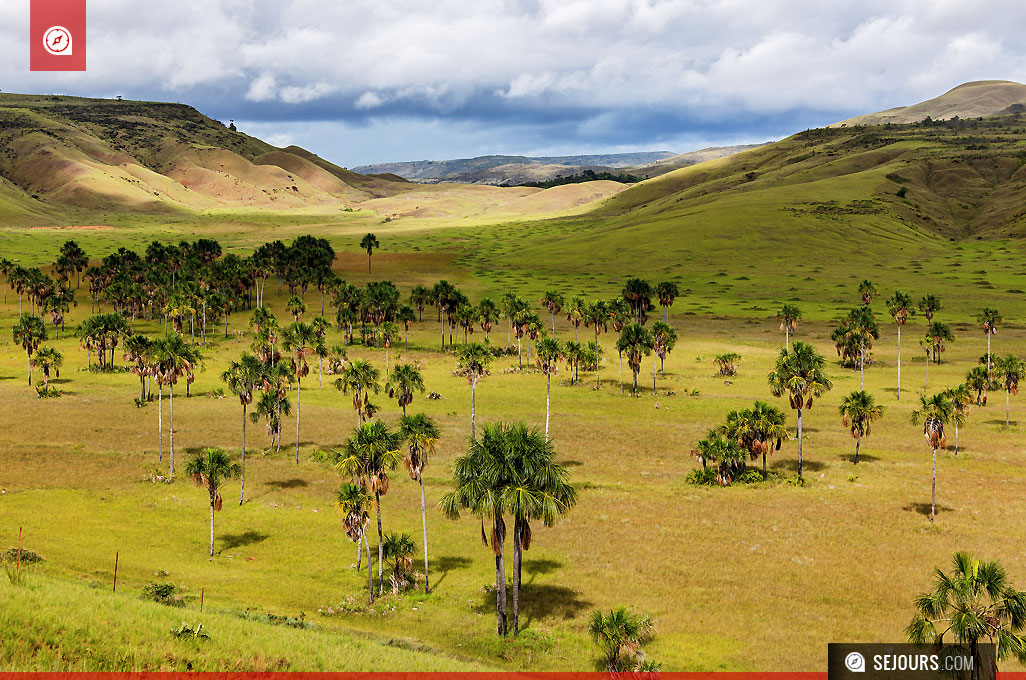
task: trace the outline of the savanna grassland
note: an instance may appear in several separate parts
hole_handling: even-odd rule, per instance
[[[906,125],[890,139],[858,140],[865,130],[818,131],[650,180],[576,213],[517,218],[497,209],[474,215],[405,215],[391,204],[339,214],[149,215],[90,213],[90,222],[110,229],[59,229],[60,221],[0,228],[0,254],[27,266],[49,266],[63,241],[72,237],[95,259],[121,246],[142,250],[149,241],[210,238],[243,256],[265,241],[312,233],[333,242],[336,274],[355,284],[389,278],[404,292],[446,278],[475,301],[514,290],[550,322],[538,301],[546,290],[609,300],[631,275],[676,282],[682,293],[669,312],[680,337],[652,394],[652,356],[645,358],[637,399],[621,392],[612,330],[598,337],[605,351],[596,391],[591,371],[570,387],[565,369],[553,380],[551,430],[558,456],[581,494],[576,509],[553,528],[538,528],[525,558],[521,638],[501,640],[494,633],[493,559],[476,519],[446,520],[436,506],[470,435],[470,387],[439,347],[440,326],[431,308],[388,359],[420,362],[431,401],[419,393],[410,409],[435,417],[443,432],[440,447],[425,471],[433,593],[383,597],[372,613],[320,614],[364,603],[366,580],[332,502],[341,480],[319,454],[339,445],[357,422],[349,399],[314,371],[303,383],[300,463],[293,460],[294,421],[285,420],[281,452],[269,454],[262,427],[249,426],[246,504],[231,503],[238,483],[226,485],[212,560],[207,555],[207,497],[182,474],[172,485],[151,481],[158,462],[156,403],[137,408],[138,377],[85,372],[86,353],[71,332],[49,343],[64,353],[59,399],[39,399],[26,382],[25,352],[10,340],[19,302],[11,292],[0,312],[0,487],[0,547],[14,546],[23,526],[25,548],[43,555],[20,586],[0,581],[0,666],[25,670],[99,668],[463,669],[595,670],[602,666],[586,628],[591,611],[623,605],[652,615],[657,632],[645,651],[666,670],[821,670],[830,641],[899,641],[912,614],[912,599],[957,549],[1001,560],[1019,586],[1026,585],[1023,428],[1026,399],[1011,396],[1011,427],[1004,427],[1004,394],[996,391],[959,432],[960,450],[938,456],[938,521],[929,524],[930,450],[908,417],[924,387],[923,320],[915,316],[902,333],[902,399],[896,399],[897,343],[883,300],[898,289],[942,299],[936,318],[951,325],[957,338],[929,372],[929,394],[956,385],[987,349],[975,315],[985,305],[1004,312],[993,351],[1026,354],[1023,249],[1012,217],[983,221],[985,190],[954,212],[938,178],[916,174],[924,164],[963,165],[967,150]],[[826,355],[834,387],[805,414],[805,487],[785,482],[698,488],[684,479],[698,464],[689,452],[730,411],[765,399],[793,416],[785,399],[771,397],[766,380],[784,340],[774,313],[786,302],[804,311],[796,335]],[[227,363],[249,349],[248,311],[232,314],[228,339],[213,331],[190,398],[175,389],[176,456],[217,445],[236,455],[242,440],[239,399],[211,396]],[[854,442],[836,411],[843,396],[859,387],[859,374],[837,364],[830,334],[838,318],[861,302],[855,286],[865,278],[878,285],[873,304],[881,329],[865,385],[887,409],[853,463]],[[497,359],[476,390],[477,419],[544,423],[545,375],[514,371],[516,356]],[[400,470],[381,506],[386,531],[409,531],[420,544],[420,489]],[[183,586],[191,596],[180,611],[140,601],[143,585],[162,578]],[[183,621],[204,623],[211,642],[174,641],[166,629]],[[1015,159],[1021,140],[1007,120],[988,150]],[[243,618],[246,611],[304,618],[316,629],[295,629]],[[769,468],[791,478],[797,468],[795,441],[770,456]],[[730,350],[742,355],[739,375],[719,376],[712,357]],[[369,277],[358,239],[369,230],[381,240]],[[272,278],[267,285],[268,307],[285,320],[285,298]],[[385,351],[356,345],[348,353],[384,368]],[[66,322],[69,332],[90,313],[84,290]],[[1019,166],[1001,169],[990,187],[1017,185]],[[394,423],[400,408],[380,394],[381,418]],[[163,321],[139,321],[137,331],[159,335]],[[115,552],[119,552],[118,593],[110,595]],[[559,317],[556,335],[571,340],[575,330]],[[490,342],[505,345],[505,321],[498,322]],[[440,202],[450,201],[440,185],[423,190]],[[309,316],[319,310],[319,292],[309,290]],[[1015,200],[997,201],[1013,215]]]

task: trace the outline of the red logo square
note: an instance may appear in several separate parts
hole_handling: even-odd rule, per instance
[[[86,0],[31,0],[30,11],[30,70],[35,71],[86,71]]]

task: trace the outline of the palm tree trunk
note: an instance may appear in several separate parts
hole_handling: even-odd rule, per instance
[[[954,454],[957,456],[959,445],[959,430],[957,422],[954,423],[955,431],[955,443]]]
[[[638,367],[632,366],[633,382],[632,390],[632,394],[637,394],[637,387]]]
[[[425,594],[430,593],[429,584],[428,540],[427,537],[426,514],[426,502],[422,475],[419,475],[419,480],[421,494],[422,508],[423,545],[424,559],[425,589]]]
[[[658,355],[656,354],[653,358],[653,396],[656,396],[656,383],[658,360]]]
[[[553,336],[554,338],[556,334],[555,321],[555,315],[551,313],[550,314],[552,321],[552,328]]]
[[[801,481],[803,470],[802,447],[802,435],[803,431],[802,426],[802,411],[799,407],[797,411],[797,428],[798,450],[798,477]]]
[[[32,384],[32,373],[31,354],[29,353],[27,354],[28,376],[28,385],[31,386]]]
[[[1010,405],[1009,407],[1010,401],[1010,390],[1006,389],[1006,430],[1009,426],[1009,413]]]
[[[897,370],[897,378],[898,382],[897,387],[897,399],[900,400],[901,388],[901,326],[898,325],[897,333],[898,341]]]
[[[162,462],[162,432],[163,434],[162,425],[162,384],[158,379],[158,438],[159,462]]]
[[[987,336],[987,372],[989,377],[991,373],[991,334],[988,329]]]
[[[363,551],[363,545],[364,543],[362,530],[356,542],[357,544],[357,557],[356,570],[359,572],[361,568],[361,564]]]
[[[864,376],[865,354],[865,348],[864,344],[860,346],[860,389],[864,389]]]
[[[551,374],[547,373],[547,381],[546,404],[545,434],[547,440],[549,437],[549,427],[550,405],[551,379]]]
[[[785,350],[789,350],[789,326],[785,319]]]
[[[934,523],[936,508],[936,471],[937,449],[933,448],[933,456],[932,487],[931,514],[930,519],[931,523]]]
[[[296,454],[295,459],[297,465],[299,462],[300,428],[300,409],[301,387],[301,379],[297,377],[297,415],[296,438]]]
[[[859,453],[860,447],[861,437],[857,437],[856,440],[855,455],[854,460],[854,464],[857,465],[859,457]]]
[[[173,437],[174,433],[173,416],[173,383],[169,383],[169,393],[170,399],[169,408],[170,422],[169,433],[170,469],[170,473],[173,477],[174,471],[174,444]]]
[[[372,604],[374,600],[373,581],[373,573],[369,545],[369,541],[366,537],[366,532],[363,530],[363,538],[366,550],[367,558],[367,566],[369,590],[369,595],[370,603]]]
[[[495,543],[493,547],[496,553],[495,559],[496,567],[496,593],[497,615],[497,631],[500,636],[505,636],[507,628],[506,603],[506,587],[504,553],[505,523],[500,515],[493,518],[493,531]]]
[[[213,557],[214,539],[214,521],[215,499],[214,494],[217,493],[212,491],[210,501],[210,538],[209,553],[211,557]]]
[[[512,596],[513,608],[513,636],[517,638],[519,631],[519,609],[520,573],[522,562],[522,549],[521,540],[522,520],[518,518],[514,520],[514,539],[513,592]]]
[[[383,593],[383,541],[382,522],[380,506],[380,492],[375,492],[377,523],[379,541],[378,546],[378,572],[379,594]]]
[[[767,458],[767,453],[763,452],[762,456],[763,462],[763,479],[764,481],[768,479]],[[705,467],[705,460],[703,457],[703,467]]]
[[[242,505],[244,500],[245,470],[246,440],[246,426],[247,408],[246,404],[243,404],[242,437],[242,451],[240,477],[240,499],[239,504]]]
[[[518,370],[522,370],[522,345],[521,338],[518,334]]]
[[[472,381],[472,440],[476,439],[476,392],[477,376],[475,375]]]
[[[927,351],[926,356],[926,367],[924,385],[924,393],[928,388],[928,375],[930,360],[930,353],[931,352]]]

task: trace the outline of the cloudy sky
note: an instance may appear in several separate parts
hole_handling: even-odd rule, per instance
[[[28,1],[0,0],[0,90],[181,101],[277,144],[300,144],[344,166],[386,161],[452,158],[494,153],[544,155],[665,149],[680,152],[711,145],[763,141],[858,114],[924,100],[971,79],[1026,80],[1026,43],[1021,38],[1026,6],[1021,0],[863,0],[847,3],[812,0],[285,0],[88,0],[88,71],[84,73],[33,73],[28,70]]]

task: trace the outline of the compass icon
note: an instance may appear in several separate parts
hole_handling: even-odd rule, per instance
[[[73,52],[72,36],[69,30],[62,26],[53,26],[44,31],[43,40],[44,47],[49,54],[57,56],[71,56]]]

